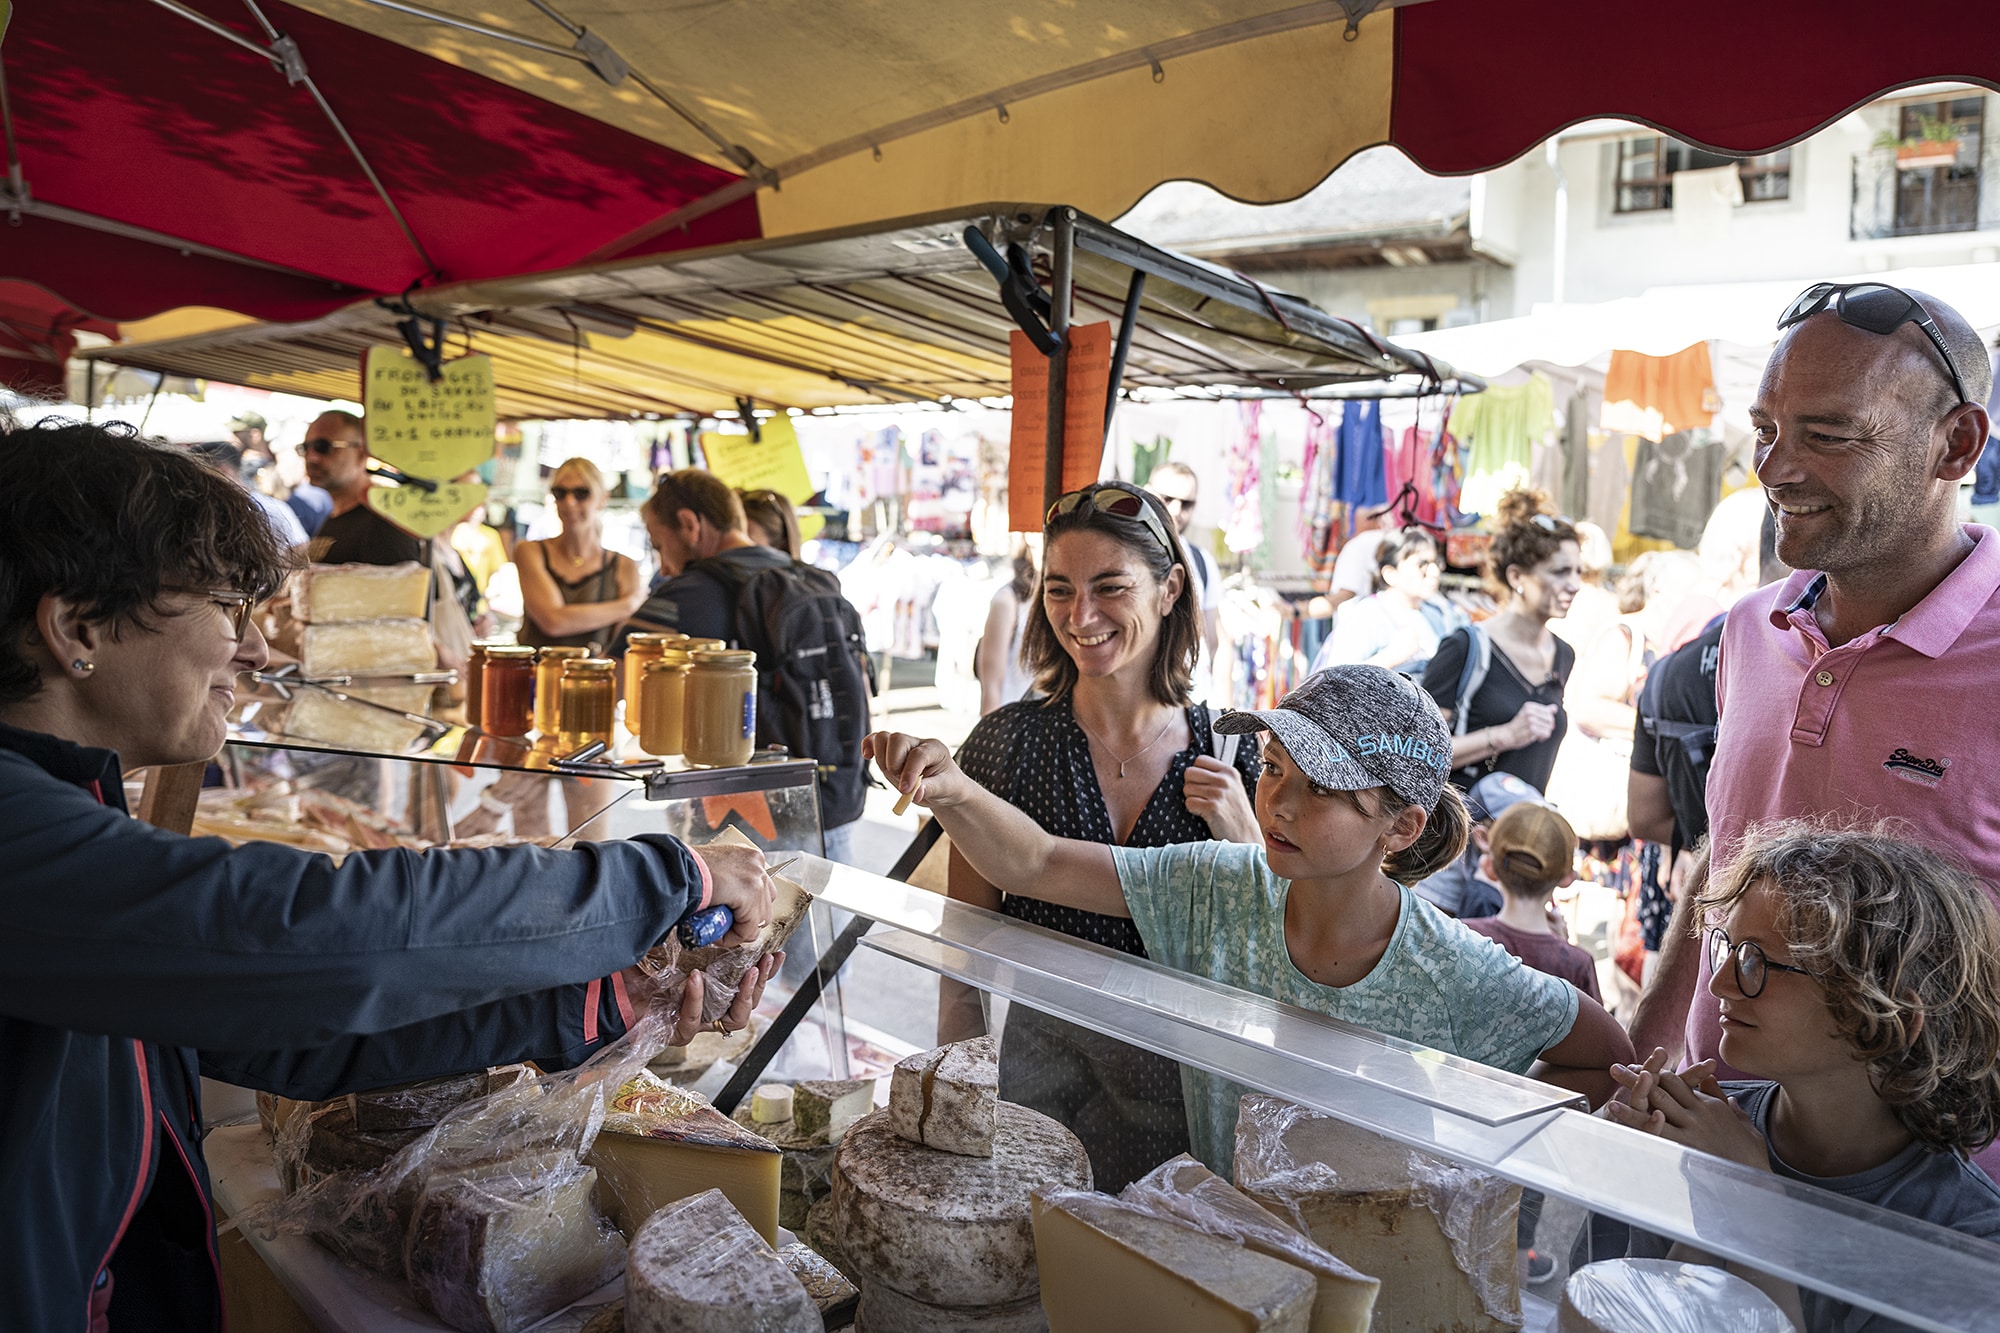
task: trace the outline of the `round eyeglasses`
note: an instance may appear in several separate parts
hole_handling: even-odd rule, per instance
[[[1733,944],[1725,930],[1717,926],[1708,933],[1708,948],[1711,973],[1719,973],[1726,962],[1733,964],[1735,984],[1745,998],[1755,998],[1762,993],[1771,971],[1787,972],[1809,977],[1814,975],[1803,968],[1771,961],[1758,944],[1749,941]]]

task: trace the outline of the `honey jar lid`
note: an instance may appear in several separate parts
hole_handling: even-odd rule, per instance
[[[539,660],[580,659],[590,657],[590,651],[587,647],[573,646],[546,646],[539,649]]]
[[[610,673],[616,668],[617,664],[613,659],[585,657],[564,659],[563,672],[564,676],[577,675],[598,675]]]
[[[670,649],[664,652],[660,660],[646,664],[644,670],[646,674],[667,670],[684,671],[690,666],[689,654]]]
[[[738,666],[754,665],[756,658],[754,651],[737,649],[705,649],[695,651],[690,655],[693,665]]]
[[[638,632],[628,635],[628,651],[643,646],[663,646],[684,641],[688,636],[675,632]]]
[[[513,645],[495,645],[485,648],[485,655],[488,660],[533,660],[536,656],[537,650],[531,646]]]

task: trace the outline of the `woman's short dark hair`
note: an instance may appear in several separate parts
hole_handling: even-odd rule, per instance
[[[1384,575],[1418,550],[1427,550],[1441,559],[1441,551],[1436,537],[1426,529],[1419,527],[1408,527],[1392,534],[1380,543],[1376,556],[1376,566],[1372,578],[1372,587],[1379,592],[1388,587]]]
[[[1052,701],[1067,694],[1079,679],[1076,666],[1047,617],[1044,594],[1053,545],[1059,535],[1086,530],[1108,534],[1135,555],[1156,579],[1165,583],[1176,565],[1185,568],[1186,558],[1171,518],[1156,496],[1121,482],[1104,482],[1085,488],[1086,499],[1068,511],[1049,518],[1044,527],[1043,570],[1023,636],[1021,656],[1035,677],[1036,687]],[[1184,576],[1183,590],[1162,622],[1150,674],[1150,689],[1157,702],[1172,706],[1186,705],[1200,644],[1200,620],[1192,583]],[[1097,508],[1087,497],[1108,488],[1136,496],[1154,513],[1167,540],[1166,547],[1142,517],[1123,517]]]
[[[34,427],[0,431],[0,655],[0,703],[20,702],[40,691],[40,674],[24,648],[42,598],[53,593],[73,601],[89,621],[152,630],[147,618],[162,612],[162,594],[177,588],[244,590],[263,598],[277,590],[294,560],[247,490],[187,450],[143,439],[126,423],[95,425],[50,419]]]

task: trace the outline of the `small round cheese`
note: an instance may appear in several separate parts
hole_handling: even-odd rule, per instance
[[[1716,1267],[1664,1260],[1614,1259],[1593,1263],[1575,1271],[1565,1285],[1558,1323],[1559,1333],[1678,1333],[1690,1329],[1729,1329],[1733,1333],[1791,1333],[1792,1323],[1771,1298],[1748,1282]]]
[[[832,1195],[843,1259],[869,1283],[879,1283],[926,1304],[960,1308],[1006,1305],[1038,1295],[1029,1194],[1037,1188],[1090,1188],[1089,1156],[1075,1136],[1055,1121],[1018,1105],[1000,1102],[992,1157],[968,1157],[913,1144],[897,1135],[885,1110],[856,1121],[844,1138],[835,1160]]]
[[[752,1119],[758,1124],[772,1124],[790,1121],[793,1117],[793,1089],[790,1085],[779,1083],[770,1083],[756,1086],[752,1095]]]

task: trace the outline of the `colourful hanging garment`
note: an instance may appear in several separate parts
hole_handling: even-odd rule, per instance
[[[1337,439],[1339,457],[1337,498],[1352,509],[1381,508],[1390,497],[1385,489],[1384,440],[1379,400],[1349,400],[1344,406]]]
[[[1670,434],[1711,426],[1721,403],[1713,379],[1709,347],[1704,340],[1668,357],[1654,357],[1634,352],[1613,350],[1606,376],[1600,422],[1604,430],[1635,434],[1657,443]]]
[[[1544,441],[1554,432],[1553,390],[1547,378],[1536,372],[1523,384],[1492,388],[1462,399],[1456,415],[1457,432],[1471,441],[1471,454],[1458,503],[1467,513],[1492,513],[1503,493],[1528,484],[1533,444]]]
[[[1248,400],[1238,403],[1238,431],[1230,446],[1229,463],[1229,514],[1223,526],[1224,542],[1230,551],[1238,554],[1255,549],[1263,543],[1263,522],[1260,489],[1261,401]]]

